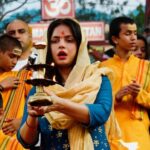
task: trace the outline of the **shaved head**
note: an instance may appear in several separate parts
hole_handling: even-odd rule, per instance
[[[27,23],[22,20],[19,20],[17,19],[13,21],[8,24],[6,28],[6,33],[11,36],[18,39],[20,41],[23,48],[23,51],[25,51],[31,48],[32,44],[32,30]]]
[[[30,32],[31,28],[30,30],[29,27],[27,23],[22,20],[17,19],[13,21],[8,24],[6,28],[6,32],[9,32],[7,31],[11,30],[12,26],[18,24],[20,24],[27,28],[30,33],[31,31]]]

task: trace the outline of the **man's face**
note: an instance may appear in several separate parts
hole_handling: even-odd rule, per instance
[[[17,20],[15,21],[14,21],[8,25],[6,30],[7,34],[8,34],[13,37],[18,39],[20,41],[23,48],[23,51],[25,51],[29,49],[32,43],[32,36],[30,30],[29,32],[29,28],[28,25],[23,22],[24,21]]]
[[[9,71],[13,69],[22,53],[22,50],[18,48],[14,48],[11,50],[9,50],[5,52],[0,51],[0,62],[1,70],[5,71]]]
[[[113,41],[116,45],[116,49],[119,50],[126,51],[130,51],[135,49],[137,38],[137,29],[136,24],[122,24],[120,25],[120,29],[121,29],[118,37],[114,37],[113,40]]]

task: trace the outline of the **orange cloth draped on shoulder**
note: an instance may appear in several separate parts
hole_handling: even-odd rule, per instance
[[[137,150],[149,150],[150,148],[150,141],[149,128],[150,122],[148,116],[147,109],[149,109],[150,107],[150,62],[148,61],[139,59],[132,55],[129,58],[127,62],[124,62],[116,55],[108,60],[101,63],[101,66],[106,67],[106,66],[112,69],[114,76],[113,74],[114,79],[113,79],[112,83],[114,102],[114,106],[115,116],[118,122],[119,126],[120,127],[122,136],[121,139],[112,139],[110,134],[109,140],[111,147],[112,150],[122,150],[126,149]],[[132,83],[133,79],[134,80],[141,85],[141,89],[137,97],[133,97],[132,95],[125,95],[120,103],[116,102],[115,97],[115,95],[122,87]]]
[[[8,112],[6,118],[14,118],[21,119],[23,115],[24,108],[26,97],[28,93],[31,88],[31,85],[29,85],[25,84],[24,80],[27,79],[29,79],[31,77],[32,73],[26,70],[22,70],[19,75],[20,83],[16,89],[12,99],[13,99]],[[16,135],[16,134],[12,136],[6,135],[0,129],[0,150],[22,150],[24,149],[18,141]],[[7,89],[9,90],[5,90],[2,92],[3,100],[3,108],[5,109],[6,106],[9,100],[10,94],[11,96],[12,89]],[[8,77],[15,76],[13,77],[17,77],[18,73],[17,71],[10,71],[12,72],[8,72],[2,73],[0,75],[0,81]]]

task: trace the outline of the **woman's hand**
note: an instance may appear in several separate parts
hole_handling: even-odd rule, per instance
[[[29,103],[28,105],[28,114],[31,116],[36,117],[44,115],[45,111],[44,112],[44,107],[47,107],[45,106],[31,106]]]
[[[62,98],[58,97],[55,93],[50,91],[46,88],[44,88],[44,92],[49,96],[50,96],[52,103],[53,104],[45,107],[44,108],[44,112],[47,113],[53,111],[60,111],[64,108],[63,104],[68,101],[69,101],[69,100]]]
[[[44,87],[44,92],[46,92],[51,98],[53,104],[49,106],[44,107],[44,112],[47,113],[53,111],[57,111],[65,114],[69,116],[75,120],[82,123],[89,124],[90,119],[89,115],[89,111],[87,107],[83,104],[79,104],[71,101],[72,100],[62,98],[58,96],[54,93],[45,88]]]

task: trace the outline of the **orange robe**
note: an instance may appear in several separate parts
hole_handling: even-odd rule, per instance
[[[25,84],[24,80],[27,79],[29,79],[31,76],[31,72],[25,70],[21,71],[19,78],[21,83],[17,88],[16,87],[15,93],[13,97],[13,100],[10,106],[10,108],[6,117],[7,118],[16,118],[21,119],[23,115],[24,108],[26,97],[28,93],[32,86]],[[22,150],[24,149],[18,141],[16,137],[16,134],[12,136],[6,135],[0,129],[0,150]],[[12,91],[12,89],[8,89],[10,90],[5,90],[2,92],[3,100],[3,107],[5,110],[5,108],[7,104]],[[17,76],[18,72],[14,72],[12,71],[10,72],[0,73],[0,81],[1,81],[7,77],[13,76]]]
[[[100,66],[106,66],[112,69],[112,70],[114,74],[112,82],[113,93],[114,101],[114,105],[115,115],[122,133],[121,141],[109,139],[110,144],[112,150],[118,150],[116,149],[123,150],[129,149],[134,150],[150,150],[150,141],[149,128],[150,122],[148,116],[147,109],[149,109],[150,107],[150,62],[148,61],[139,59],[132,55],[129,58],[127,62],[123,62],[116,54],[113,58],[108,59],[108,60],[101,63]],[[133,98],[132,95],[127,95],[123,97],[122,102],[118,103],[115,99],[115,95],[122,87],[127,85],[131,83],[134,78],[141,86],[141,89],[139,93],[136,98]]]

